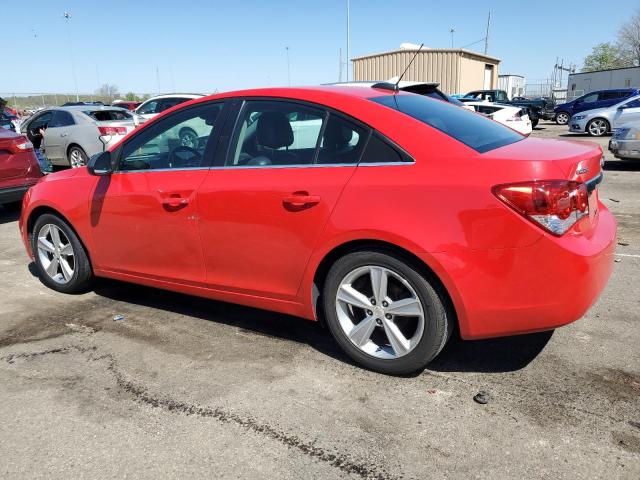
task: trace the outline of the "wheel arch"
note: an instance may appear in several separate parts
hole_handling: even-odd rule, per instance
[[[72,222],[62,213],[57,209],[48,205],[39,205],[29,212],[26,223],[26,231],[30,249],[32,249],[32,237],[35,224],[39,217],[45,214],[50,214],[58,217],[65,222],[76,235],[85,251],[93,269],[93,264],[90,251],[87,247],[87,244],[80,233],[74,226]],[[34,255],[35,255],[35,252],[30,252]]]
[[[358,239],[347,241],[335,246],[324,255],[314,271],[311,293],[311,300],[315,318],[324,323],[322,308],[322,292],[326,278],[331,267],[338,259],[347,254],[364,250],[371,250],[389,254],[403,259],[428,279],[440,297],[447,311],[447,315],[452,319],[455,328],[459,328],[459,320],[457,304],[453,298],[458,293],[450,291],[453,287],[450,283],[444,281],[434,268],[410,250],[391,242],[375,239]],[[450,284],[448,289],[446,283]]]

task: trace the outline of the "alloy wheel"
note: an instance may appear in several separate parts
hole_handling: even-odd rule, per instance
[[[591,121],[588,127],[589,133],[594,136],[601,136],[605,134],[608,130],[608,126],[606,121],[599,119]]]
[[[423,336],[425,327],[425,316],[422,303],[415,290],[408,280],[392,270],[380,266],[370,265],[357,268],[348,273],[340,283],[336,296],[335,306],[339,323],[345,335],[355,346],[365,353],[374,357],[384,359],[395,359],[408,354],[417,346]]]
[[[57,283],[62,284],[68,283],[73,277],[75,269],[75,256],[72,244],[64,232],[57,226],[53,224],[46,224],[39,230],[37,238],[37,247],[39,260],[43,269],[50,278]]]
[[[80,150],[75,148],[73,148],[70,153],[70,164],[72,168],[77,168],[81,167],[85,165],[85,160],[84,156]]]
[[[567,124],[569,120],[569,115],[563,112],[557,115],[556,120],[559,125],[565,125]]]

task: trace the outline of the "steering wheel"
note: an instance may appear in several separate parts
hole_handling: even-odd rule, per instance
[[[175,148],[170,151],[168,160],[169,168],[191,167],[195,167],[199,166],[202,155],[195,149],[190,147],[181,145]],[[183,152],[188,155],[178,155]]]

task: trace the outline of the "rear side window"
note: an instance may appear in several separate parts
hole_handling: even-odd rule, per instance
[[[502,125],[460,107],[455,106],[445,102],[435,101],[422,96],[407,94],[403,94],[375,97],[370,100],[408,115],[436,129],[461,142],[480,153],[486,152],[522,140],[524,136]]]
[[[368,136],[368,131],[361,127],[334,114],[331,114],[324,130],[317,159],[317,164],[354,164],[358,163]]]
[[[601,97],[604,100],[608,100],[617,99],[621,97],[621,92],[617,91],[605,91],[607,92],[602,92]]]
[[[96,111],[84,111],[83,113],[88,116],[94,120],[99,121],[130,120],[133,118],[131,114],[126,111],[122,110],[98,110]]]
[[[360,164],[411,162],[412,160],[408,156],[403,154],[387,142],[378,137],[378,135],[374,134],[370,138],[363,155]]]

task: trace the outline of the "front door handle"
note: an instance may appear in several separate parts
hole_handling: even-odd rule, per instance
[[[293,207],[297,207],[312,206],[318,204],[321,200],[320,196],[316,195],[311,195],[306,192],[295,192],[288,196],[283,199],[283,203],[287,206]]]
[[[67,137],[68,135],[68,133],[62,133],[61,132],[60,137]]]

